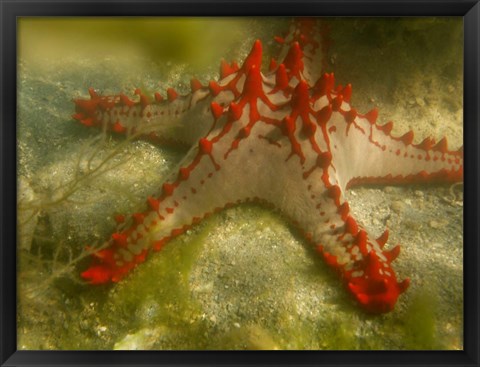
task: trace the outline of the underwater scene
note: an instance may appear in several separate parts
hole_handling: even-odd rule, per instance
[[[18,20],[17,131],[17,348],[21,350],[463,350],[463,18],[391,18],[24,18]]]

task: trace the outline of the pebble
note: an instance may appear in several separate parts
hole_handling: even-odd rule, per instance
[[[429,222],[429,226],[432,228],[437,229],[444,227],[448,224],[446,221],[441,221],[432,220]]]
[[[395,192],[395,188],[391,186],[385,186],[383,189],[385,193],[386,193],[390,194]]]
[[[420,190],[415,190],[414,192],[415,196],[420,197],[424,197],[424,192]]]
[[[420,97],[417,97],[415,100],[417,104],[421,107],[424,107],[426,104],[424,99]]]
[[[397,200],[397,201],[392,202],[391,207],[391,209],[397,213],[403,212],[405,204],[401,201]]]

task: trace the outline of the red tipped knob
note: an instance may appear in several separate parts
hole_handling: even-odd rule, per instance
[[[339,111],[342,105],[343,101],[343,97],[342,95],[338,95],[332,102],[332,107],[333,111]]]
[[[244,63],[242,67],[245,72],[249,72],[247,71],[253,66],[261,67],[262,57],[262,45],[260,40],[256,40],[249,54],[245,60]]]
[[[199,140],[199,148],[202,153],[206,154],[210,154],[212,150],[213,143],[207,139],[205,138],[203,138]]]
[[[447,153],[448,151],[448,147],[447,140],[444,136],[433,148],[433,150],[438,151],[442,153]]]
[[[386,135],[389,135],[391,132],[393,128],[393,123],[394,122],[390,121],[385,124],[379,127]]]
[[[192,93],[193,92],[195,92],[203,87],[199,80],[194,78],[195,79],[191,79],[190,84]]]
[[[243,110],[241,107],[241,106],[234,102],[231,102],[229,106],[228,114],[230,122],[231,121],[235,121],[239,120],[242,114]]]
[[[159,102],[163,101],[163,98],[160,93],[156,92],[154,95],[156,101]]]
[[[367,113],[365,116],[365,117],[372,125],[375,124],[378,117],[378,109],[376,108],[374,108],[368,112]]]
[[[172,195],[175,188],[175,186],[173,184],[165,183],[162,186],[162,190],[165,195],[168,196]]]
[[[95,92],[94,88],[90,87],[88,90],[91,100],[92,99],[98,98],[98,94]]]
[[[147,198],[147,202],[151,209],[155,211],[158,211],[160,202],[156,199],[150,196]]]
[[[273,58],[272,58],[269,65],[269,71],[274,71],[277,67],[277,61]]]
[[[350,102],[351,97],[352,93],[352,86],[351,84],[347,84],[343,90],[342,93],[345,102]]]
[[[221,107],[218,103],[214,102],[211,103],[211,108],[212,114],[215,120],[217,120],[223,113],[223,107]]]
[[[291,46],[285,58],[283,63],[285,64],[286,68],[290,70],[291,73],[295,74],[299,71],[303,71],[303,60],[302,62],[303,53],[298,42],[294,42]]]
[[[382,235],[378,238],[376,240],[380,247],[381,248],[383,248],[387,242],[388,241],[389,233],[388,229],[384,231]]]
[[[356,109],[353,108],[346,112],[345,113],[345,118],[346,122],[350,124],[351,123],[354,121],[357,116],[357,112]]]
[[[399,139],[406,145],[410,145],[413,141],[414,135],[413,131],[410,131],[406,133]]]
[[[349,233],[355,236],[358,232],[358,225],[354,219],[350,216],[346,218],[345,225],[345,232]]]
[[[172,88],[168,88],[167,91],[167,96],[169,101],[172,102],[177,99],[178,95],[178,93]]]
[[[408,288],[410,284],[410,280],[409,278],[405,278],[401,283],[397,283],[397,287],[400,294],[405,292]]]
[[[276,87],[281,90],[285,89],[288,85],[289,81],[285,66],[284,64],[280,64],[276,72]]]
[[[434,144],[434,140],[428,137],[421,142],[421,143],[417,145],[417,149],[418,148],[428,151],[426,150],[430,150],[433,146]]]
[[[213,96],[217,96],[222,90],[222,89],[215,81],[211,81],[209,82],[209,86],[210,92],[211,92]]]
[[[389,263],[390,263],[396,259],[400,253],[400,246],[398,245],[389,250],[390,251],[384,251],[383,253]]]

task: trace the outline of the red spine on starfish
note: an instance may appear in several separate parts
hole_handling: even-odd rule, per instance
[[[377,125],[378,110],[361,114],[349,104],[352,93],[352,85],[335,87],[334,73],[323,73],[325,50],[321,42],[325,29],[312,20],[295,21],[289,34],[276,40],[282,44],[281,56],[271,63],[268,73],[261,73],[262,43],[256,41],[241,67],[222,61],[220,79],[204,86],[195,79],[191,81],[192,93],[183,96],[168,88],[166,100],[157,94],[151,99],[136,90],[136,101],[124,96],[100,96],[91,88],[89,100],[75,100],[76,113],[73,117],[86,126],[104,126],[118,133],[140,132],[145,137],[160,137],[174,126],[180,131],[178,139],[192,146],[179,168],[166,180],[157,196],[148,198],[145,211],[119,221],[118,228],[108,241],[106,248],[94,254],[93,265],[81,275],[92,284],[118,281],[139,263],[143,262],[150,251],[159,251],[171,239],[213,213],[241,202],[256,201],[277,208],[304,234],[306,241],[314,245],[327,264],[338,272],[347,289],[366,311],[377,313],[387,312],[393,309],[399,295],[407,289],[410,280],[398,281],[391,264],[399,254],[399,246],[384,250],[389,230],[375,240],[354,218],[343,195],[347,187],[362,183],[404,183],[437,181],[450,182],[463,180],[463,152],[448,150],[446,138],[436,143],[431,138],[413,145],[413,131],[399,137],[391,136],[392,123]],[[191,116],[203,122],[204,127],[192,129]]]

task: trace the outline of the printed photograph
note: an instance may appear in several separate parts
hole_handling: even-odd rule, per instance
[[[17,110],[17,350],[463,350],[463,17],[367,18],[298,17],[178,18],[171,17],[117,18],[61,18],[24,17],[18,18]]]

